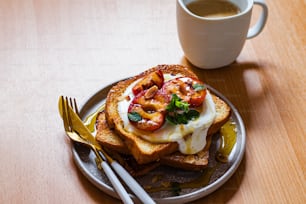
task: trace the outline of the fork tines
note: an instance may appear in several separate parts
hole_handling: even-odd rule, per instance
[[[76,104],[76,100],[74,97],[73,99],[69,97],[70,98],[62,96],[61,95],[62,102],[63,118],[65,129],[67,128],[71,129],[72,121],[70,114],[70,108],[78,115],[79,115],[78,111],[77,102]],[[67,123],[68,121],[68,125]]]

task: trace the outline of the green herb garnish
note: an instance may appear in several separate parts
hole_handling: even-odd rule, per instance
[[[191,109],[193,110],[189,110],[187,113],[187,116],[188,120],[192,120],[197,118],[201,115],[200,114],[198,111]]]
[[[134,121],[132,122],[137,122],[142,120],[142,118],[140,114],[136,112],[131,112],[127,114],[129,115],[128,116],[129,120]]]
[[[186,112],[189,110],[189,105],[188,103],[184,101],[175,94],[172,94],[172,97],[170,102],[166,108],[167,111],[172,112],[173,112],[179,109],[180,110],[182,110]]]
[[[200,91],[206,89],[206,86],[204,84],[200,84],[196,83],[197,84],[193,84],[192,87],[193,87],[195,91]]]
[[[170,102],[166,108],[167,111],[166,120],[172,124],[176,125],[177,124],[187,124],[188,122],[189,121],[198,118],[200,114],[198,111],[191,109],[190,111],[189,106],[189,104],[188,103],[184,101],[175,94],[173,94]]]

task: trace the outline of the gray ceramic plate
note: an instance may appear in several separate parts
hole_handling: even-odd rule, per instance
[[[244,124],[237,110],[230,101],[212,87],[208,86],[208,89],[213,93],[221,98],[229,104],[232,110],[231,119],[237,124],[237,136],[236,143],[230,155],[228,163],[224,164],[218,163],[215,159],[215,153],[219,143],[219,137],[215,135],[210,150],[210,157],[208,170],[201,172],[196,172],[185,171],[163,166],[159,167],[143,177],[137,178],[137,181],[143,186],[160,186],[171,183],[172,184],[184,183],[199,179],[205,174],[210,174],[209,181],[205,182],[200,187],[186,188],[182,188],[180,192],[171,190],[154,192],[149,193],[157,203],[187,203],[205,196],[211,193],[217,189],[227,181],[231,177],[238,167],[243,157],[246,143],[246,136]],[[119,198],[115,192],[105,174],[97,168],[95,161],[94,153],[85,147],[73,144],[72,149],[74,159],[78,167],[87,179],[104,192],[116,198]],[[115,83],[100,90],[85,102],[80,110],[80,114],[83,119],[97,110],[105,101],[105,99],[109,90]],[[131,197],[136,201],[137,201],[136,197],[130,192]]]

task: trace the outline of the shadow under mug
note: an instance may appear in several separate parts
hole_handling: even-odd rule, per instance
[[[246,39],[252,38],[258,35],[264,27],[268,16],[268,9],[264,0],[229,0],[239,7],[240,11],[238,14],[226,17],[210,18],[198,16],[189,10],[186,5],[195,0],[177,0],[176,13],[178,35],[183,50],[187,59],[194,65],[199,68],[208,69],[223,67],[230,64],[236,60],[242,49]],[[254,26],[250,28],[250,24],[253,5],[255,4],[260,5],[262,9],[259,18]]]

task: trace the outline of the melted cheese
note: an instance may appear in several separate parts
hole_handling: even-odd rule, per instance
[[[160,128],[152,132],[143,131],[138,129],[131,124],[128,118],[128,108],[130,103],[134,97],[132,89],[135,85],[140,79],[132,83],[125,91],[122,96],[122,100],[118,103],[118,112],[124,124],[124,128],[128,131],[144,139],[153,143],[157,143],[176,142],[179,144],[179,149],[181,153],[186,154],[194,154],[200,151],[204,148],[206,144],[206,140],[207,132],[209,128],[213,122],[216,114],[215,105],[209,91],[207,91],[206,97],[201,107],[197,109],[200,113],[200,117],[194,120],[189,121],[187,124],[182,124],[176,125],[170,124],[166,121],[164,125]],[[180,76],[177,75],[175,76],[168,74],[164,74],[165,81],[167,81]],[[130,97],[130,100],[125,100]]]

